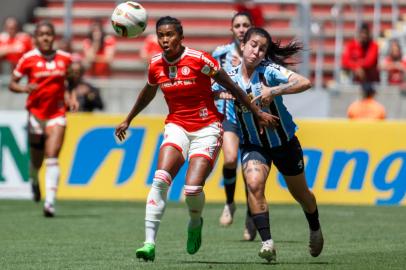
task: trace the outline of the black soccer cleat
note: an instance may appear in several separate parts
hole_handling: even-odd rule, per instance
[[[55,216],[55,210],[53,206],[51,205],[45,205],[43,209],[43,211],[44,217],[51,218]]]

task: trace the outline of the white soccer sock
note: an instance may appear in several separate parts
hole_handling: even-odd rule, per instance
[[[146,210],[145,219],[145,243],[150,243],[155,244],[156,237],[159,227],[159,225],[165,210],[167,198],[167,192],[171,183],[172,179],[171,175],[167,172],[163,170],[157,170],[155,173],[152,185],[147,198]]]
[[[31,183],[38,184],[39,184],[39,180],[38,173],[39,173],[38,169],[34,167],[34,166],[31,161],[29,167],[29,175]]]
[[[57,158],[48,158],[45,160],[46,168],[46,172],[45,176],[46,184],[46,190],[45,205],[50,206],[48,205],[53,205],[55,204],[56,194],[58,186],[60,171],[58,160]]]
[[[205,202],[205,195],[203,191],[203,187],[201,186],[195,186],[185,185],[184,187],[185,201],[189,209],[189,214],[190,218],[189,227],[193,228],[197,227],[201,225],[201,217]]]

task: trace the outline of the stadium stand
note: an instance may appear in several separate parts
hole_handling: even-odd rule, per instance
[[[163,1],[144,0],[140,1],[149,13],[149,23],[145,35],[136,39],[118,39],[116,60],[113,64],[113,72],[115,76],[125,77],[129,75],[141,78],[145,73],[145,67],[139,59],[139,52],[146,34],[154,32],[154,23],[160,16],[169,15],[179,18],[183,22],[187,39],[185,43],[192,47],[208,51],[212,51],[217,45],[229,43],[229,23],[234,11],[232,1]],[[298,5],[288,1],[269,1],[256,1],[262,6],[266,21],[266,28],[270,31],[274,38],[284,41],[294,38],[299,38]],[[73,44],[75,50],[80,50],[81,40],[87,32],[89,22],[95,18],[105,18],[107,33],[113,33],[108,21],[116,1],[75,0],[73,4]],[[331,79],[333,75],[334,61],[335,20],[330,11],[337,1],[331,0],[310,0],[311,6],[311,20],[323,22],[324,28],[324,60],[323,67],[325,80]],[[56,24],[59,35],[63,35],[64,0],[48,0],[46,7],[39,7],[34,10],[35,19],[49,19]],[[353,38],[357,15],[356,11],[351,4],[346,4],[342,10],[344,33],[344,41]],[[391,1],[383,0],[381,10],[381,21],[380,30],[385,31],[392,28]],[[363,0],[362,5],[362,19],[367,22],[372,23],[374,14],[374,0]],[[315,54],[315,40],[311,38],[311,69],[314,70]],[[406,12],[406,2],[399,1],[399,14]],[[33,26],[27,26],[26,30],[31,31]]]
[[[216,46],[228,43],[230,39],[229,27],[234,8],[232,0],[180,0],[176,1],[162,0],[138,0],[148,10],[149,16],[148,26],[145,32],[141,37],[133,39],[118,38],[116,56],[112,66],[113,71],[111,79],[103,79],[94,81],[95,85],[101,88],[104,99],[109,101],[106,105],[106,112],[123,112],[123,108],[129,108],[137,93],[136,89],[141,88],[145,78],[145,65],[140,57],[140,50],[147,35],[153,33],[156,20],[161,16],[170,15],[182,20],[187,38],[185,44],[195,48],[211,52]],[[334,74],[336,27],[336,20],[331,10],[338,1],[332,0],[309,0],[311,11],[311,22],[320,22],[324,35],[323,42],[322,83],[324,87],[331,87],[327,97],[323,93],[315,94],[308,100],[325,100],[321,106],[327,108],[313,114],[318,117],[345,117],[345,111],[350,102],[355,98],[358,92],[358,88],[350,85],[332,85]],[[266,27],[275,39],[279,39],[285,42],[293,38],[302,39],[299,11],[300,7],[295,0],[278,1],[270,0],[257,0],[263,10],[266,21]],[[113,30],[110,26],[109,18],[114,7],[120,1],[104,0],[74,0],[72,11],[72,38],[74,51],[81,52],[82,48],[82,41],[88,31],[90,22],[96,18],[104,18],[106,32],[113,35]],[[340,13],[343,23],[343,38],[344,43],[356,35],[356,26],[360,19],[373,25],[375,0],[363,0],[361,1],[343,1],[343,7]],[[59,39],[63,37],[64,29],[65,0],[46,0],[42,5],[33,9],[34,19],[31,24],[25,24],[24,30],[32,33],[35,22],[42,19],[47,19],[55,23]],[[388,118],[399,118],[406,117],[406,110],[400,109],[406,106],[405,98],[395,89],[385,86],[377,88],[379,95],[377,99],[388,105]],[[381,36],[393,36],[392,0],[381,0],[380,28]],[[23,108],[23,101],[17,100],[14,96],[8,97],[7,91],[0,91],[0,99],[8,102],[0,102],[1,106],[6,109]],[[314,79],[316,64],[316,55],[319,48],[318,38],[314,33],[310,39],[310,69]],[[152,103],[144,112],[156,114],[166,113],[166,109],[162,105],[162,96],[156,99]],[[406,14],[406,1],[397,1],[398,7],[398,14]],[[385,51],[385,39],[381,43],[383,54]],[[397,27],[406,29],[400,22]],[[306,103],[299,107],[310,107]],[[401,22],[404,16],[398,16]],[[357,9],[356,2],[361,4]],[[304,97],[298,102],[303,103]]]

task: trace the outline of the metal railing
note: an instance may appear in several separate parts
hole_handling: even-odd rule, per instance
[[[287,0],[283,1],[275,0],[257,0],[256,3],[274,3],[293,4],[297,5],[298,16],[291,19],[293,23],[296,27],[297,35],[303,43],[305,49],[301,55],[299,71],[302,75],[310,77],[310,41],[313,37],[321,46],[324,41],[324,21],[311,22],[311,1],[307,0]],[[364,20],[363,11],[365,0],[354,0],[350,1],[337,1],[331,11],[333,18],[335,18],[335,34],[334,57],[334,79],[338,84],[342,83],[341,78],[342,69],[341,62],[341,56],[343,51],[344,39],[344,14],[343,10],[345,6],[351,6],[355,12],[355,26],[354,33],[357,33],[360,26]],[[373,35],[374,39],[380,37],[383,0],[374,0],[373,27]],[[69,39],[72,34],[72,10],[74,0],[65,0],[65,14],[64,37]],[[315,74],[316,84],[318,87],[322,85],[324,58],[323,47],[318,47],[316,53],[316,67]],[[399,17],[399,8],[398,0],[392,0],[392,25],[395,30]],[[234,0],[196,0],[192,2],[207,2],[216,3],[220,2],[233,4]],[[394,31],[395,35],[400,36],[401,45],[405,47],[405,30],[400,33]],[[312,23],[317,23],[319,29],[312,33],[311,28]],[[144,2],[165,2],[166,0],[144,0]],[[178,0],[177,2],[191,2],[191,0]],[[116,3],[124,1],[117,0]],[[175,2],[172,0],[167,0],[169,2]]]

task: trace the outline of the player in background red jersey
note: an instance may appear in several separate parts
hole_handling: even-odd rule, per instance
[[[88,36],[83,42],[83,60],[84,64],[88,71],[87,74],[93,77],[109,77],[111,74],[111,65],[113,61],[116,49],[116,38],[111,35],[107,35],[104,30],[103,20],[99,19],[96,19],[91,23],[89,31]]]
[[[78,104],[74,92],[70,93],[66,91],[65,82],[68,69],[71,63],[71,57],[68,53],[58,50],[53,50],[53,45],[55,38],[55,32],[54,27],[51,23],[43,21],[38,23],[35,30],[34,37],[37,48],[30,51],[23,55],[13,72],[11,81],[9,87],[10,90],[17,93],[28,93],[26,108],[29,112],[28,127],[28,134],[30,149],[30,180],[32,185],[35,201],[40,201],[41,197],[40,193],[38,177],[38,172],[45,158],[46,171],[45,180],[46,194],[43,212],[46,217],[53,217],[55,213],[55,201],[60,172],[58,158],[63,142],[65,132],[66,122],[65,113],[67,104],[73,112],[77,110]],[[28,76],[28,83],[25,85],[18,83],[23,76]]]
[[[151,58],[148,74],[148,81],[139,95],[132,109],[126,118],[116,129],[116,136],[121,140],[125,139],[126,132],[133,118],[137,115],[149,104],[156,94],[158,87],[163,91],[169,110],[165,123],[164,139],[159,152],[158,165],[148,197],[146,206],[145,227],[146,240],[143,247],[136,251],[136,257],[151,261],[155,260],[155,242],[160,222],[164,213],[168,190],[172,181],[185,161],[189,158],[189,165],[186,176],[186,182],[184,188],[185,201],[189,210],[190,221],[188,227],[187,252],[194,255],[201,247],[201,236],[203,221],[201,217],[205,199],[203,188],[206,179],[213,167],[222,144],[222,117],[217,110],[214,103],[214,95],[211,89],[211,79],[228,89],[248,108],[254,113],[255,117],[261,126],[274,125],[277,118],[271,115],[261,113],[258,107],[252,105],[249,98],[229,77],[219,66],[217,62],[207,53],[187,48],[182,45],[183,35],[183,29],[180,21],[171,17],[161,17],[156,24],[156,31],[159,43],[163,52]]]
[[[16,17],[7,17],[4,22],[4,26],[3,27],[4,31],[0,33],[0,61],[6,60],[10,66],[11,70],[15,67],[18,61],[22,56],[25,53],[33,49],[32,41],[30,35],[20,31],[20,25]],[[2,71],[5,72],[5,70]]]

